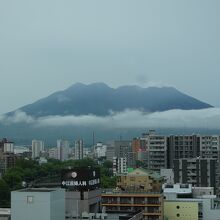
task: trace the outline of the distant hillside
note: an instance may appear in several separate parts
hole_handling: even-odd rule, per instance
[[[111,111],[120,112],[127,109],[136,110],[140,110],[144,112],[166,111],[172,109],[182,109],[187,110],[208,108],[213,106],[200,101],[183,93],[172,87],[164,87],[160,88],[156,87],[143,88],[136,86],[123,86],[116,89],[110,87],[103,83],[96,83],[88,85],[77,83],[63,91],[56,92],[45,98],[39,100],[34,103],[18,108],[21,110],[32,116],[39,117],[51,115],[83,115],[92,114],[100,116],[104,116],[109,115]],[[8,114],[14,113],[12,112]]]

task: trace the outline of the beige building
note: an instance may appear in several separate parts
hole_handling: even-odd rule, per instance
[[[138,192],[118,191],[114,190],[110,191],[109,190],[104,193],[102,193],[102,206],[106,211],[108,213],[131,213],[141,211],[143,211],[143,215],[145,220],[163,220],[163,194],[150,192]]]
[[[141,168],[139,168],[132,171],[125,175],[119,175],[118,178],[117,189],[113,190],[108,190],[102,193],[102,206],[106,211],[108,213],[131,213],[136,212],[143,211],[143,215],[145,220],[163,220],[163,195],[161,191],[162,189],[162,180],[161,176],[157,173],[150,172]]]
[[[198,210],[199,212],[198,202],[188,201],[164,201],[164,220],[198,220]]]
[[[117,186],[122,189],[124,190],[135,191],[156,192],[161,192],[162,185],[163,181],[163,179],[158,173],[152,172],[149,171],[142,168],[138,168],[127,174],[122,175],[124,174],[118,176],[118,181]]]

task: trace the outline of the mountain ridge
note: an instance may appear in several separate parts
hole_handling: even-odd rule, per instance
[[[183,110],[201,109],[214,107],[197,99],[183,93],[173,87],[149,87],[145,88],[134,85],[126,85],[116,88],[112,88],[104,83],[93,83],[88,85],[81,83],[76,83],[64,90],[58,91],[31,104],[26,105],[16,110],[24,111],[27,114],[32,116],[39,117],[54,115],[84,115],[93,114],[99,116],[105,116],[109,115],[111,111],[116,112],[120,112],[127,109],[148,112],[164,111],[174,109],[185,109]],[[14,113],[14,111],[8,113],[9,115]]]

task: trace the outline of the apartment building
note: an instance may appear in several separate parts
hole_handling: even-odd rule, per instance
[[[159,173],[161,168],[166,168],[167,166],[167,140],[166,136],[162,135],[157,135],[155,131],[154,130],[150,130],[149,133],[143,134],[142,138],[145,139],[146,147],[145,147],[147,154],[147,166],[149,170],[155,171]]]
[[[127,158],[123,157],[125,158],[121,158],[113,157],[113,173],[115,176],[121,174],[127,174]]]
[[[114,141],[115,156],[119,158],[126,158],[127,160],[127,166],[130,167],[135,167],[136,164],[135,163],[136,158],[135,154],[136,153],[132,151],[132,146],[131,141],[123,140],[119,140],[121,141]]]
[[[63,161],[68,160],[69,156],[69,152],[70,150],[69,145],[69,141],[60,139],[58,140],[57,141],[57,159]]]
[[[195,158],[199,156],[200,156],[200,140],[198,136],[196,135],[172,135],[167,138],[167,146],[168,150],[167,165],[168,168],[173,168],[173,163],[174,159],[191,158]]]
[[[162,187],[163,178],[156,172],[151,172],[146,170],[142,168],[138,168],[124,175],[122,175],[124,174],[118,175],[118,179],[117,186],[122,189],[124,190],[135,191],[141,191],[156,192],[160,192]]]
[[[40,155],[44,150],[44,142],[40,140],[32,140],[32,159],[34,159],[38,157],[40,157]]]
[[[0,160],[0,173],[5,173],[6,170],[15,166],[17,160],[22,158],[22,156],[12,153],[3,153],[2,158]]]
[[[156,173],[151,173],[143,168],[138,168],[124,175],[118,175],[117,189],[111,190],[107,190],[102,193],[102,206],[106,211],[108,213],[128,213],[144,211],[143,212],[144,219],[149,220],[163,220],[163,196],[161,192],[162,186],[162,178]]]
[[[189,183],[193,185],[193,186],[212,187],[216,188],[216,159],[215,159],[194,158],[190,159],[182,159],[174,160],[174,182],[177,183]]]
[[[75,155],[75,159],[78,160],[85,158],[84,157],[84,144],[82,139],[80,140],[75,141],[75,150],[74,148]]]
[[[116,191],[112,191],[108,190],[108,191],[102,193],[102,206],[106,211],[108,213],[130,213],[134,212],[143,211],[143,215],[145,220],[162,220],[163,218],[163,196],[161,193],[145,192],[134,192]]]

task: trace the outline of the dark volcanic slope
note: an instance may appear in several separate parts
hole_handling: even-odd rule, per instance
[[[143,88],[136,86],[123,86],[116,89],[111,88],[102,83],[98,83],[87,85],[77,83],[65,90],[57,92],[32,104],[25,106],[19,109],[30,115],[38,117],[52,115],[85,115],[89,114],[100,115],[108,115],[110,111],[122,111],[126,109],[139,110],[146,112],[163,111],[173,109],[184,109],[188,110],[193,109],[200,109],[212,107],[210,105],[182,93],[174,88],[170,87],[156,88],[158,87]]]

